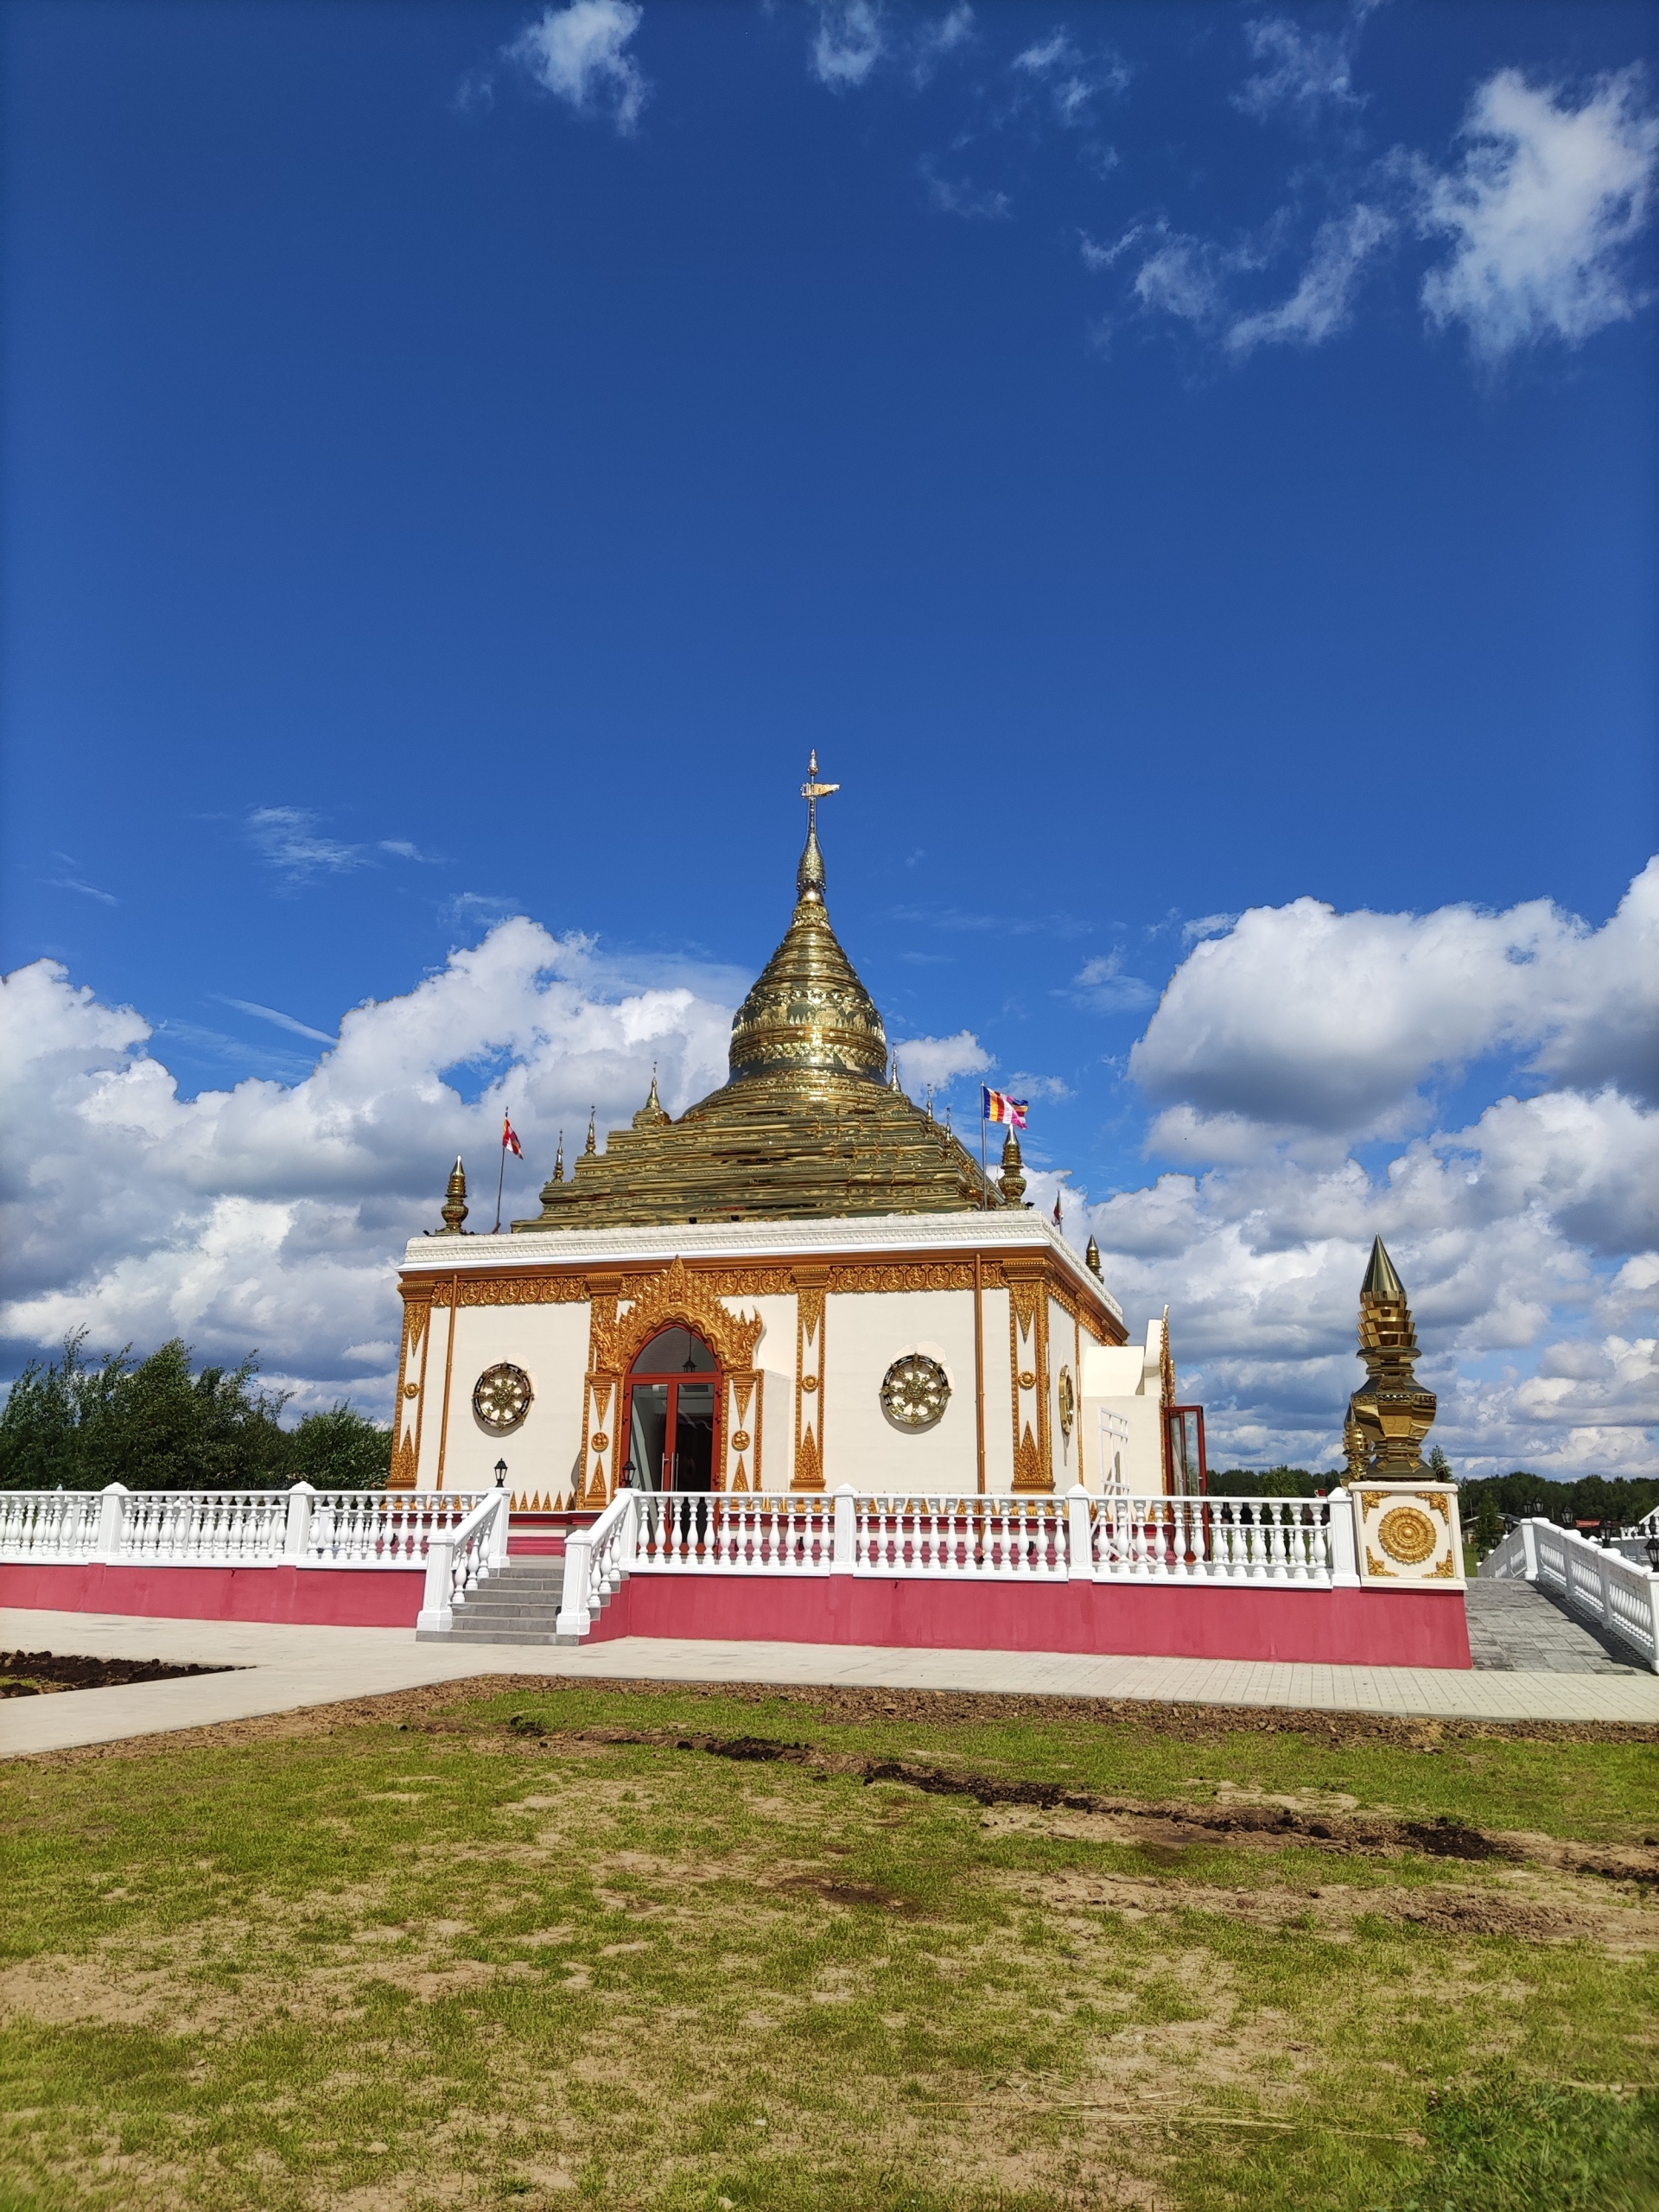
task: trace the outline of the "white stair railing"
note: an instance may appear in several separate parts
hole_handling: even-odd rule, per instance
[[[1486,1579],[1527,1579],[1542,1591],[1557,1595],[1567,1608],[1596,1623],[1653,1672],[1659,1673],[1659,1577],[1618,1551],[1538,1517],[1520,1522],[1480,1566],[1480,1575]]]
[[[505,1489],[485,1494],[456,1526],[429,1537],[426,1550],[426,1579],[422,1607],[416,1624],[417,1631],[447,1631],[452,1628],[454,1608],[464,1606],[468,1595],[506,1563],[511,1501]]]
[[[589,1631],[595,1613],[615,1591],[634,1564],[642,1493],[623,1489],[588,1529],[572,1531],[566,1538],[561,1605],[554,1624],[558,1637],[583,1637]]]

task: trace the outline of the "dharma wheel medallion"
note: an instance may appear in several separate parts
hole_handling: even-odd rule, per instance
[[[1427,1515],[1414,1508],[1399,1505],[1383,1515],[1377,1527],[1377,1537],[1388,1556],[1402,1565],[1415,1566],[1427,1560],[1433,1552],[1437,1541],[1434,1526]]]
[[[481,1423],[494,1433],[505,1434],[517,1428],[525,1419],[534,1394],[528,1375],[516,1364],[502,1363],[488,1368],[479,1378],[473,1395],[474,1411]]]
[[[880,1393],[882,1408],[889,1420],[902,1428],[917,1433],[936,1426],[944,1413],[951,1394],[948,1379],[940,1363],[920,1353],[907,1355],[894,1362],[887,1372]]]

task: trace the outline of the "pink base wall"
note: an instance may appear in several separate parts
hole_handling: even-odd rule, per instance
[[[327,1625],[413,1628],[420,1610],[424,1586],[424,1569],[302,1569],[286,1565],[265,1567],[156,1567],[136,1564],[14,1564],[0,1566],[0,1606],[199,1619],[253,1621]]]
[[[1465,1669],[1472,1665],[1461,1592],[1313,1591],[1076,1582],[1047,1585],[952,1584],[841,1576],[734,1579],[652,1573],[632,1575],[594,1623],[594,1641],[627,1636],[839,1643],[904,1648],[1016,1650]]]

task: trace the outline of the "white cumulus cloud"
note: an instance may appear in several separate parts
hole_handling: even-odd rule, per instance
[[[942,1088],[961,1075],[982,1073],[991,1066],[991,1059],[972,1032],[963,1030],[948,1038],[923,1037],[894,1043],[900,1077],[907,1090],[913,1094],[928,1086]]]

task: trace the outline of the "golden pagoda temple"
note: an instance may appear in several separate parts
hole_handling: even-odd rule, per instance
[[[880,1014],[830,925],[817,808],[837,786],[819,781],[816,754],[802,789],[809,817],[789,927],[734,1020],[726,1084],[674,1117],[657,1090],[601,1150],[594,1124],[569,1178],[557,1165],[537,1215],[491,1236],[467,1233],[464,1170],[455,1163],[437,1233],[410,1240],[400,1272],[404,1315],[393,1463],[394,1485],[478,1490],[505,1480],[518,1509],[593,1513],[624,1484],[644,1489],[816,1491],[837,1486],[919,1496],[1165,1488],[1164,1403],[1173,1388],[1161,1320],[1132,1346],[1091,1243],[1085,1259],[1024,1198],[1024,1167],[1012,1136],[994,1182],[957,1137],[900,1089]]]
[[[512,1224],[515,1233],[617,1226],[951,1212],[1008,1204],[959,1141],[899,1089],[880,1014],[833,931],[825,901],[826,873],[815,821],[818,798],[836,787],[817,783],[816,754],[804,787],[812,815],[797,876],[797,902],[789,929],[739,1010],[733,1027],[728,1083],[675,1120],[662,1106],[656,1084],[628,1128],[613,1132],[602,1154],[591,1137],[569,1181],[556,1176],[543,1188],[541,1214]]]

